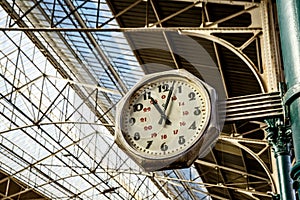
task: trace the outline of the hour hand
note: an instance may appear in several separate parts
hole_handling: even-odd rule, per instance
[[[164,118],[166,120],[165,124],[167,125],[171,125],[172,123],[164,113],[161,115],[161,117],[158,123],[161,124],[162,124]]]
[[[150,96],[151,101],[152,101],[154,106],[158,111],[161,115],[161,117],[158,123],[161,124],[162,124],[163,119],[167,120],[166,121],[166,124],[169,125],[171,124],[171,122],[167,117],[164,112],[161,108],[153,98],[153,97]]]
[[[163,111],[157,103],[154,98],[150,96],[150,98],[154,106],[158,111],[162,116],[164,113]]]

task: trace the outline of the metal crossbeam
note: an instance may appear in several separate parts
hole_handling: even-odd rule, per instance
[[[226,103],[226,117],[225,122],[233,122],[243,120],[247,120],[263,118],[278,117],[283,116],[284,112],[281,97],[279,92],[275,92],[271,93],[268,93],[251,95],[231,98],[228,99]]]

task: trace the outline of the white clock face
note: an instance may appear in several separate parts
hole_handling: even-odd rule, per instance
[[[161,159],[177,155],[189,149],[202,135],[208,123],[210,114],[210,103],[208,94],[202,85],[196,84],[186,78],[178,76],[172,77],[168,76],[158,78],[150,81],[136,91],[131,96],[126,103],[122,112],[121,128],[123,136],[127,143],[134,152],[142,156],[157,159]]]

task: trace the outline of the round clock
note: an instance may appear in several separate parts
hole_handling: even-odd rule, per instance
[[[116,122],[118,143],[124,149],[129,152],[131,156],[136,157],[141,160],[152,160],[150,161],[161,160],[168,161],[180,156],[187,152],[200,141],[207,127],[210,120],[211,110],[211,103],[209,94],[206,88],[201,81],[193,76],[185,70],[173,70],[171,71],[148,75],[133,88],[127,94],[117,106],[117,115]]]

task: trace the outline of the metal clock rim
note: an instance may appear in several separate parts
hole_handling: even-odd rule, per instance
[[[209,93],[206,87],[204,82],[200,81],[200,79],[183,69],[175,69],[177,70],[172,70],[150,74],[149,74],[144,77],[131,89],[129,91],[124,97],[122,106],[121,104],[121,109],[118,113],[117,118],[118,134],[120,134],[120,139],[122,144],[129,153],[140,159],[155,160],[159,161],[160,160],[172,159],[177,157],[193,148],[197,143],[199,141],[200,141],[208,127],[211,115],[212,109],[211,101]],[[189,80],[186,82],[191,82],[197,86],[203,93],[205,97],[205,102],[208,108],[207,112],[207,118],[199,135],[189,146],[182,151],[173,155],[166,154],[165,156],[157,155],[153,155],[141,152],[137,150],[130,145],[125,138],[121,127],[122,125],[122,115],[124,107],[126,103],[134,94],[148,83],[157,79],[164,78],[168,78],[168,77],[172,78],[173,77],[177,77]]]

